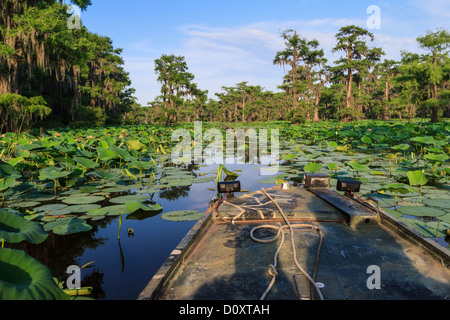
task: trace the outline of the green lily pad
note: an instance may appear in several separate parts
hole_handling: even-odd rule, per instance
[[[416,219],[401,217],[403,218],[399,218],[399,220],[409,226],[413,229],[417,231],[426,237],[435,237],[435,231],[428,227],[426,225],[423,221]]]
[[[203,216],[204,212],[193,210],[180,210],[176,211],[172,211],[161,214],[161,218],[166,220],[173,221],[191,221],[200,219]]]
[[[38,207],[34,208],[35,211],[46,212],[60,210],[69,206],[66,204],[47,204],[49,205],[45,205]]]
[[[101,209],[103,209],[107,211],[107,214],[105,215],[112,216],[117,216],[121,214],[126,214],[130,213],[128,210],[128,209],[125,204],[117,204],[119,205],[106,206]]]
[[[104,198],[100,196],[96,196],[78,195],[72,195],[74,196],[70,196],[62,200],[63,203],[68,204],[90,204],[105,200],[104,199]]]
[[[444,209],[449,209],[450,207],[450,199],[426,199],[422,201],[424,202],[423,203],[433,207],[436,207]]]
[[[314,163],[309,163],[303,167],[304,171],[312,173],[316,172],[322,169],[323,167],[323,165],[322,164]]]
[[[65,171],[64,172],[62,168],[48,167],[41,169],[39,172],[39,179],[42,180],[48,180],[46,179],[52,180],[56,180],[67,176],[71,174],[71,172],[69,171]]]
[[[426,226],[434,230],[436,230],[436,234],[438,237],[442,237],[446,236],[445,230],[448,229],[450,229],[450,223],[448,223],[440,221],[429,221],[431,222],[426,222]]]
[[[420,170],[416,170],[414,171],[408,171],[407,173],[407,177],[411,186],[425,185],[428,181],[424,173]]]
[[[40,224],[26,219],[22,217],[15,213],[0,209],[0,239],[5,239],[6,242],[15,243],[19,243],[23,241],[29,242],[33,244],[37,244],[41,243],[47,239],[48,234]]]
[[[99,164],[89,159],[82,157],[74,157],[73,160],[85,167],[91,169],[96,168],[100,165]]]
[[[48,212],[47,214],[52,215],[67,215],[73,213],[85,213],[90,210],[97,209],[101,208],[101,205],[93,204],[81,204],[79,205],[74,205],[68,206],[62,209]]]
[[[86,212],[86,215],[91,216],[97,216],[106,215],[108,214],[108,210],[101,208],[94,208],[96,209],[91,209]]]
[[[20,202],[12,204],[11,206],[17,208],[27,208],[39,206],[40,202],[34,201],[23,201],[25,202]]]
[[[0,248],[0,272],[1,276],[0,287],[0,300],[68,300],[71,298],[61,290],[53,279],[53,276],[48,268],[22,250],[18,250],[7,248]]]
[[[146,195],[138,195],[132,194],[134,195],[128,195],[116,197],[109,200],[110,203],[120,204],[124,204],[129,201],[145,202],[143,201],[145,201],[150,197]]]
[[[100,190],[96,187],[92,186],[83,186],[79,187],[79,190],[83,192],[84,193],[94,193],[99,191]]]
[[[125,204],[125,205],[130,213],[132,213],[138,210],[151,211],[157,211],[162,210],[162,206],[158,204],[148,206],[140,202],[136,201],[127,201]]]
[[[445,211],[434,208],[428,207],[414,207],[408,206],[410,207],[400,207],[396,210],[404,214],[413,216],[422,217],[426,216],[429,217],[438,217],[446,214],[446,212]]]
[[[396,210],[394,210],[387,208],[383,208],[383,211],[390,215],[394,217],[399,218],[404,215],[402,213]]]
[[[52,231],[56,234],[60,235],[64,235],[77,233],[84,232],[91,230],[93,228],[89,224],[82,220],[78,219],[71,219],[66,221],[66,223],[62,223],[54,227]]]

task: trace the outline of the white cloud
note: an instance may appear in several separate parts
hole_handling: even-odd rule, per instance
[[[428,0],[426,1],[416,0],[412,3],[417,6],[422,10],[432,15],[442,18],[450,18],[450,1],[446,0]]]

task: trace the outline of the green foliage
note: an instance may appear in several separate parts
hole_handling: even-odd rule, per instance
[[[9,131],[18,131],[20,132],[23,126],[28,126],[39,119],[42,119],[51,113],[51,109],[46,106],[47,104],[43,97],[39,96],[28,98],[17,94],[5,93],[0,96],[0,133],[4,130]]]
[[[83,26],[78,29],[71,29],[66,25],[70,15],[67,11],[68,6],[57,1],[41,1],[24,3],[14,0],[10,10],[3,6],[1,7],[0,24],[5,25],[7,20],[12,22],[9,29],[0,29],[0,67],[7,71],[1,74],[7,87],[0,88],[0,93],[15,92],[27,97],[37,97],[44,96],[47,102],[32,101],[31,105],[49,107],[53,112],[52,117],[60,117],[63,121],[83,125],[102,125],[107,121],[117,120],[117,115],[135,103],[132,97],[133,89],[128,88],[131,83],[123,67],[123,60],[120,55],[122,49],[115,49],[110,38],[91,33]],[[35,115],[49,112],[41,107],[34,110],[19,111],[16,107],[13,111],[28,115],[23,123],[16,121],[17,117],[13,118],[2,117],[2,130],[15,131],[30,125],[30,112]],[[78,5],[84,10],[91,4],[91,0],[72,0],[71,3]],[[17,44],[15,52],[3,43],[7,40]]]
[[[22,250],[18,250],[6,248],[0,248],[0,273],[2,276],[2,281],[0,281],[0,300],[68,300],[69,296],[64,293],[57,285],[49,269],[45,266]]]

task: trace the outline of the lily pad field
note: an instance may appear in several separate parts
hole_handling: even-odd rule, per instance
[[[194,123],[187,123],[173,126],[149,125],[73,129],[63,128],[44,131],[32,130],[21,134],[7,133],[0,136],[0,239],[2,243],[0,262],[9,266],[0,276],[0,299],[135,299],[174,248],[206,210],[211,199],[218,196],[216,188],[219,167],[227,178],[241,180],[242,192],[250,192],[274,186],[282,181],[289,181],[292,185],[301,186],[305,173],[324,173],[330,175],[333,190],[339,178],[356,179],[362,182],[358,196],[365,201],[377,200],[381,208],[444,247],[449,248],[450,210],[449,162],[450,146],[450,122],[384,121],[367,120],[347,123],[331,121],[294,125],[287,122],[241,123],[203,123],[203,132],[214,127],[224,133],[229,128],[279,129],[279,153],[275,163],[252,162],[234,158],[235,163],[195,163],[187,157],[182,164],[174,164],[170,154],[179,141],[171,139],[173,132],[180,128],[188,130],[194,143]],[[73,273],[68,271],[72,265],[78,267],[81,289],[72,289]],[[261,174],[262,167],[271,174]],[[202,148],[211,142],[204,140]]]

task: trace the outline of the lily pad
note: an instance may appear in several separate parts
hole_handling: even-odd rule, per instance
[[[191,221],[200,219],[203,216],[204,212],[193,210],[180,210],[176,211],[172,211],[161,214],[161,218],[166,220],[173,221]]]
[[[104,200],[104,198],[100,196],[96,196],[78,195],[72,195],[74,196],[70,196],[62,200],[63,203],[70,204],[89,204],[98,202]]]
[[[129,201],[134,201],[143,202],[145,201],[150,197],[146,195],[137,195],[132,194],[134,195],[128,195],[116,197],[109,200],[110,203],[120,204],[124,204]]]
[[[402,213],[396,210],[394,210],[387,208],[383,208],[383,211],[390,215],[394,217],[399,218],[403,215]]]
[[[35,211],[44,212],[54,211],[62,209],[68,207],[68,205],[64,204],[47,204],[49,205],[45,205],[38,207],[34,208]]]
[[[450,199],[426,199],[422,201],[424,202],[423,203],[433,207],[436,207],[444,209],[449,209],[450,207]]]
[[[323,165],[322,164],[314,163],[310,163],[306,165],[305,164],[304,169],[303,167],[304,171],[312,173],[316,172],[322,169],[323,167]]]
[[[77,233],[84,232],[91,230],[93,228],[89,224],[82,220],[78,219],[74,218],[76,219],[71,219],[66,221],[66,223],[62,223],[58,225],[53,228],[53,233],[60,235],[64,235]]]
[[[96,209],[91,209],[86,212],[86,215],[91,216],[99,216],[106,215],[108,214],[108,210],[101,208],[94,208]]]
[[[29,242],[33,244],[37,244],[41,243],[47,239],[48,234],[44,229],[41,224],[28,220],[22,217],[15,213],[0,209],[0,239],[5,239],[6,242],[15,243],[19,243],[23,241]]]
[[[117,216],[121,214],[126,214],[130,213],[127,208],[125,204],[117,204],[119,205],[106,206],[101,209],[103,209],[107,211],[107,214],[105,215],[112,216]]]
[[[79,205],[74,205],[68,206],[62,209],[49,212],[47,213],[50,215],[65,215],[73,213],[85,213],[90,210],[97,209],[101,208],[101,206],[96,204],[81,204]]]
[[[138,210],[151,211],[157,211],[162,210],[162,206],[158,204],[148,206],[140,202],[136,201],[127,201],[125,204],[125,205],[130,213],[132,213]]]
[[[74,157],[73,160],[85,167],[90,169],[99,167],[99,164],[89,159],[82,157]]]
[[[396,210],[404,214],[413,216],[422,217],[426,216],[429,217],[438,217],[446,214],[446,212],[445,211],[434,208],[428,207],[415,207],[407,206],[409,207],[404,206],[406,207],[400,207]]]
[[[427,227],[425,223],[422,221],[417,219],[407,218],[401,217],[403,218],[399,218],[400,221],[406,224],[412,228],[413,229],[419,232],[426,237],[435,237],[435,233],[431,228]]]
[[[48,268],[22,250],[18,250],[7,248],[0,248],[0,272],[1,276],[0,287],[0,300],[68,300],[70,297],[61,290],[53,279],[53,276]]]
[[[40,202],[34,201],[23,201],[25,202],[20,202],[12,204],[11,206],[17,208],[27,208],[39,206]]]

